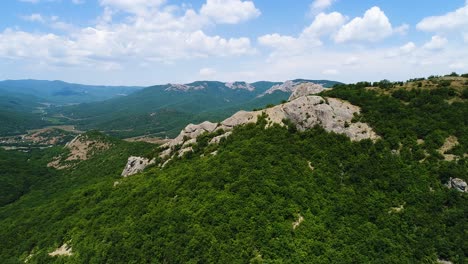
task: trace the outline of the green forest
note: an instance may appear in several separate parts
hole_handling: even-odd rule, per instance
[[[236,127],[233,134],[216,145],[206,144],[217,133],[201,135],[194,151],[172,161],[164,168],[153,165],[142,173],[128,178],[119,176],[130,155],[153,157],[159,155],[154,145],[143,143],[130,143],[95,132],[88,133],[88,137],[111,143],[112,147],[68,169],[58,171],[46,166],[51,158],[67,150],[59,147],[12,155],[10,151],[0,150],[0,172],[2,193],[0,197],[0,258],[3,263],[70,263],[436,263],[438,259],[467,264],[468,201],[467,194],[444,186],[451,177],[468,181],[468,87],[461,77],[453,81],[442,78],[423,79],[404,83],[381,82],[338,85],[321,95],[327,97],[341,98],[361,107],[361,112],[354,120],[368,123],[382,137],[375,142],[368,140],[354,142],[345,136],[327,132],[319,126],[301,133],[293,126],[269,126],[263,117],[255,124]],[[72,256],[52,256],[48,254],[64,244],[71,246]],[[457,137],[458,144],[445,153],[439,151],[449,137]],[[457,158],[446,160],[445,154],[450,154]]]

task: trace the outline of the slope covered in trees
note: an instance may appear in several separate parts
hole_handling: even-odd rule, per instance
[[[215,134],[201,135],[193,152],[173,161],[163,168],[153,167],[138,175],[122,180],[120,173],[128,155],[153,155],[147,145],[135,145],[113,140],[115,147],[79,164],[75,169],[62,172],[17,201],[0,208],[0,237],[7,238],[0,250],[0,258],[9,263],[18,263],[28,259],[28,263],[143,263],[434,263],[438,259],[462,263],[467,261],[468,250],[465,240],[467,227],[466,216],[468,212],[467,194],[448,188],[444,185],[450,177],[468,180],[468,172],[466,135],[468,110],[464,87],[418,87],[393,85],[383,88],[365,84],[338,86],[323,95],[342,98],[362,107],[362,114],[354,118],[368,123],[383,137],[375,143],[369,140],[352,142],[345,136],[328,133],[318,127],[300,133],[294,127],[266,126],[265,120],[233,129],[233,134],[218,145],[206,144]],[[51,257],[49,253],[65,244],[70,245],[72,255]],[[456,137],[458,142],[446,154],[439,149],[449,136]],[[453,159],[446,159],[447,154],[455,155]]]

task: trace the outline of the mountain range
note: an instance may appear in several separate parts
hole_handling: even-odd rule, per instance
[[[140,87],[108,86],[93,86],[67,83],[60,81],[45,81],[29,80],[7,81],[0,82],[0,115],[4,116],[5,124],[0,130],[1,134],[16,134],[21,133],[28,129],[52,125],[73,125],[82,130],[98,129],[112,135],[123,138],[150,134],[162,137],[173,137],[188,123],[206,120],[219,121],[241,109],[251,110],[264,107],[270,104],[275,104],[287,99],[297,85],[306,82],[313,82],[329,88],[340,82],[325,80],[311,80],[299,79],[285,82],[270,82],[264,81],[252,83],[240,82],[229,83],[213,81],[199,81],[188,84],[174,84],[158,85],[144,88]]]
[[[12,137],[0,150],[0,259],[5,263],[467,263],[468,257],[466,239],[468,204],[468,78],[447,76],[401,82],[339,84],[330,89],[297,81],[294,92],[283,102],[252,111],[240,111],[220,122],[205,122],[185,126],[177,137],[162,144],[123,140],[95,131],[66,133],[50,128],[32,132],[23,137]],[[128,96],[104,101],[104,109],[125,107],[121,100],[130,98],[133,104],[120,114],[139,106],[138,101],[155,93],[175,103],[163,105],[181,112],[186,108],[199,112],[225,109],[220,102],[227,98],[237,101],[234,106],[287,94],[286,84],[265,85],[262,89],[245,83],[230,84],[198,82],[190,85],[168,85],[145,88]],[[168,114],[168,119],[179,119],[188,123],[189,119]],[[211,105],[206,105],[203,95],[215,100]],[[141,108],[152,107],[151,98]],[[171,96],[185,98],[179,102]]]

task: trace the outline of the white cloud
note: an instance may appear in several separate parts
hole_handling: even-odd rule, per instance
[[[401,54],[407,54],[412,52],[416,49],[416,45],[412,42],[408,42],[408,43],[402,46],[401,46],[399,50],[400,50]]]
[[[208,0],[202,7],[200,11],[201,15],[211,19],[212,20],[217,23],[231,24],[235,24],[246,21],[250,19],[258,17],[262,13],[257,9],[252,1],[230,0]]]
[[[344,61],[343,65],[348,66],[350,66],[357,65],[359,61],[359,58],[355,57],[356,56],[352,56],[348,58]]]
[[[311,13],[318,13],[330,7],[336,0],[315,0],[311,3],[310,7]]]
[[[41,14],[34,13],[34,14],[29,15],[25,16],[21,16],[21,18],[27,21],[34,22],[44,23],[45,21]]]
[[[199,75],[202,77],[212,77],[217,73],[215,69],[211,68],[203,68],[199,70]]]
[[[304,30],[302,34],[304,36],[311,36],[318,37],[326,34],[330,34],[334,32],[346,22],[346,18],[341,14],[337,12],[333,12],[328,14],[322,13],[318,14],[315,18],[311,25]]]
[[[258,38],[258,42],[262,45],[276,49],[275,54],[295,54],[300,53],[309,48],[316,47],[322,45],[320,38],[321,36],[334,33],[339,27],[345,23],[346,18],[338,12],[334,12],[329,14],[321,13],[315,18],[311,25],[304,29],[298,37],[280,35],[276,33],[262,36]]]
[[[402,35],[406,35],[408,33],[410,26],[408,24],[404,24],[398,27],[393,30],[394,32],[394,33]]]
[[[129,13],[140,14],[140,15],[147,14],[153,10],[157,8],[166,2],[165,0],[100,0],[100,4],[103,6],[112,8]]]
[[[21,16],[22,19],[28,21],[32,22],[36,22],[44,24],[50,27],[51,28],[64,31],[70,31],[75,29],[76,28],[72,25],[61,21],[59,17],[55,16],[47,17],[49,16],[43,16],[40,14],[35,13],[30,15],[25,16]]]
[[[335,41],[339,43],[350,41],[368,41],[372,42],[380,40],[390,36],[393,32],[392,26],[389,20],[383,11],[378,7],[373,7],[366,11],[363,17],[357,17],[342,27],[338,32],[335,37]]]
[[[258,42],[262,45],[271,47],[277,49],[293,49],[298,48],[299,42],[298,44],[298,39],[290,36],[283,36],[276,33],[272,34],[264,35],[258,38]]]
[[[10,29],[0,32],[0,57],[21,60],[35,60],[47,65],[66,65],[73,66],[77,65],[86,66],[97,65],[102,68],[115,69],[121,64],[126,64],[131,61],[172,63],[177,60],[195,58],[236,56],[252,54],[256,51],[251,45],[250,39],[245,37],[229,38],[206,34],[204,28],[207,24],[206,20],[198,13],[191,9],[185,10],[184,14],[180,14],[180,8],[165,6],[163,0],[100,0],[100,4],[104,6],[104,12],[97,20],[96,25],[84,28],[77,28],[72,25],[62,22],[58,17],[29,16],[29,19],[37,20],[41,18],[51,28],[64,30],[64,35],[33,33]],[[118,22],[113,22],[113,16],[117,12],[125,12],[129,15],[125,20]]]
[[[72,0],[72,3],[75,4],[82,4],[86,1],[82,0]]]
[[[464,29],[468,28],[468,1],[465,6],[454,11],[441,16],[433,16],[425,18],[418,23],[416,27],[420,30],[430,32],[441,32],[453,30]]]
[[[432,37],[431,40],[424,44],[423,47],[424,48],[428,50],[439,50],[445,48],[446,44],[447,46],[448,41],[446,38],[436,35]]]
[[[467,68],[465,63],[461,62],[456,62],[449,65],[450,70],[451,69],[458,70],[463,70]]]
[[[20,2],[23,2],[34,3],[34,4],[39,2],[41,0],[20,0]]]

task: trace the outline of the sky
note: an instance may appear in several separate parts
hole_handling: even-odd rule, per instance
[[[453,72],[468,73],[468,0],[378,0],[374,1],[366,0],[196,0],[192,1],[174,0],[3,0],[0,10],[0,79],[30,79],[59,80],[87,84],[124,85],[148,85],[171,83],[187,83],[198,80],[241,81],[283,81],[297,78],[338,80],[343,82],[374,81],[385,79],[400,81],[412,78],[446,74]]]

